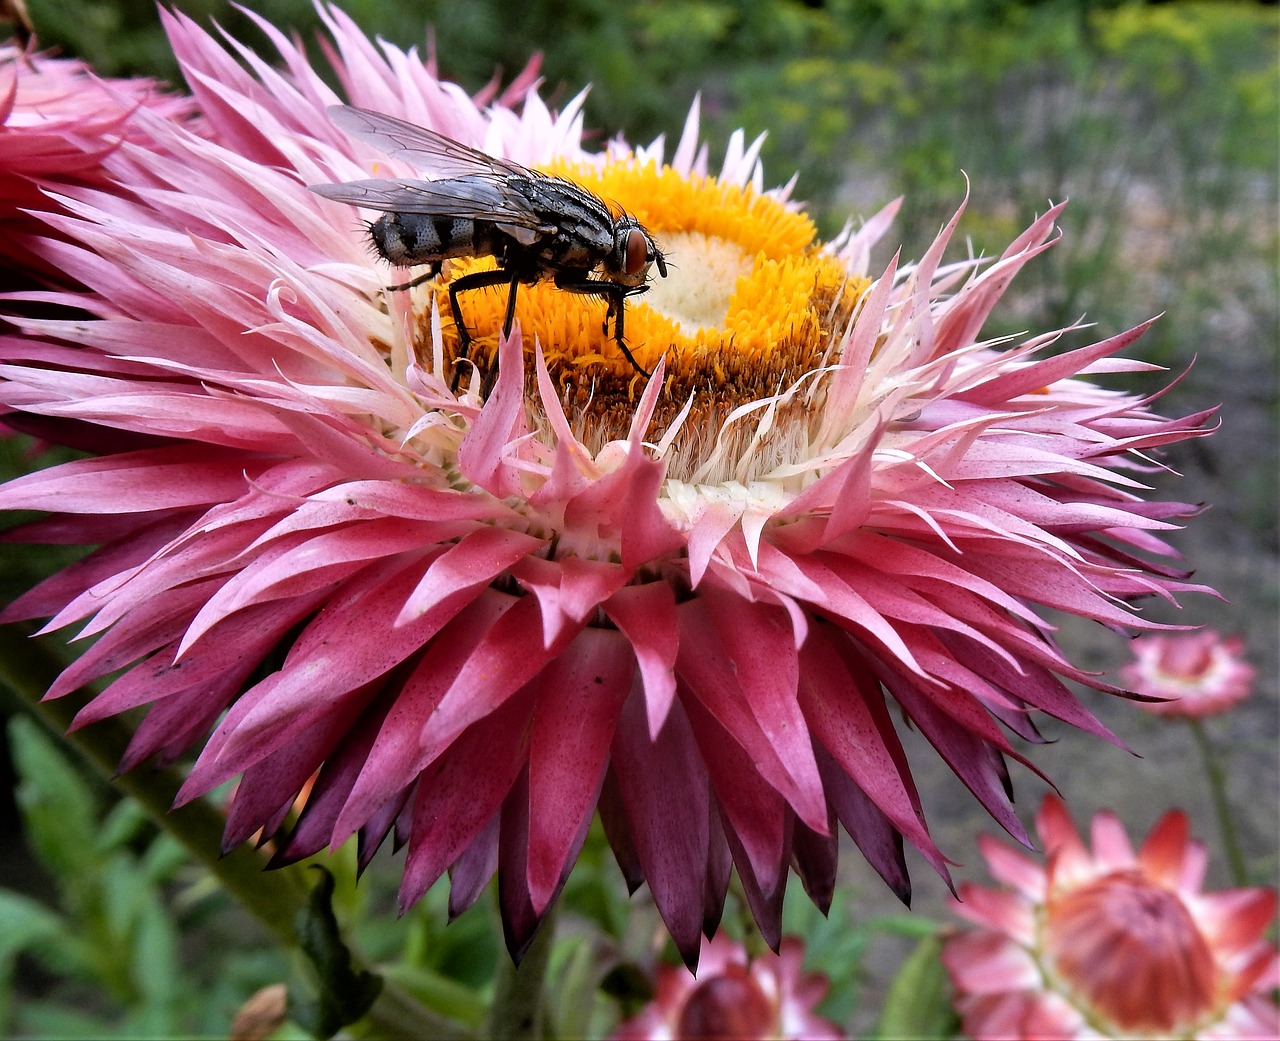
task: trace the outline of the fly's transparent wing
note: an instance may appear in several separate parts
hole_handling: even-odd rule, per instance
[[[378,178],[367,181],[348,181],[341,184],[312,184],[311,191],[326,198],[387,213],[424,214],[431,216],[462,216],[487,220],[506,218],[506,201],[500,188],[489,179],[475,178],[455,178],[450,181],[388,181]]]
[[[499,225],[531,230],[543,234],[555,233],[556,227],[540,219],[529,207],[523,196],[515,195],[490,177],[466,177],[433,181],[375,179],[333,184],[311,185],[310,190],[330,200],[386,212],[424,214],[432,217],[483,220]]]
[[[555,233],[558,228],[536,212],[531,201],[531,184],[549,179],[509,160],[500,160],[434,132],[381,113],[348,106],[334,106],[327,109],[336,126],[396,158],[405,159],[425,172],[440,175],[438,181],[375,179],[336,184],[310,186],[314,192],[332,200],[387,212],[414,213],[435,217],[481,220],[517,231],[516,240],[527,243],[535,236]]]
[[[331,106],[327,110],[333,123],[349,134],[372,145],[391,157],[406,160],[423,173],[448,178],[485,175],[536,177],[530,170],[514,162],[494,157],[437,133],[385,114],[351,106]]]

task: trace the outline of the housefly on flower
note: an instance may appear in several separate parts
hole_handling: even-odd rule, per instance
[[[614,340],[634,369],[648,377],[624,342],[624,299],[645,292],[650,269],[655,263],[662,277],[667,277],[666,259],[648,231],[631,215],[615,216],[601,198],[570,181],[532,171],[512,161],[493,157],[432,131],[377,112],[349,106],[335,106],[327,109],[337,127],[436,178],[431,180],[374,179],[310,186],[312,191],[328,199],[384,212],[369,228],[377,253],[387,261],[402,266],[428,265],[428,273],[409,286],[438,274],[444,259],[494,256],[498,268],[463,275],[449,284],[450,306],[459,337],[458,359],[465,358],[472,338],[458,303],[461,293],[504,284],[510,286],[502,335],[511,334],[518,285],[553,280],[556,287],[567,292],[604,297],[608,303],[604,327],[614,317]]]

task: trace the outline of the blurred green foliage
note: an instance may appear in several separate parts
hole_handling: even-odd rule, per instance
[[[599,0],[472,0],[464,5],[436,0],[390,5],[373,0],[352,0],[342,8],[369,33],[433,53],[442,74],[476,90],[499,70],[511,75],[540,53],[548,95],[563,100],[590,83],[589,124],[640,139],[678,130],[689,101],[701,91],[713,139],[736,125],[773,137],[765,150],[780,181],[802,170],[801,188],[812,198],[826,200],[847,175],[851,160],[873,158],[878,171],[909,197],[956,193],[957,170],[967,169],[976,181],[1022,176],[1034,184],[1036,168],[1047,157],[1072,166],[1109,139],[1113,146],[1135,106],[1160,113],[1155,134],[1125,144],[1148,172],[1166,160],[1164,135],[1209,134],[1234,151],[1196,150],[1268,169],[1276,156],[1277,12],[1266,5],[1204,1],[1153,5],[1112,0],[811,0],[665,0],[620,4]],[[103,74],[150,74],[176,82],[180,76],[150,0],[31,0],[39,41],[81,55]],[[263,41],[251,17],[227,0],[182,0],[176,7],[199,21],[213,20],[239,39]],[[251,8],[313,43],[322,30],[318,13],[307,0],[267,0]]]
[[[157,829],[138,805],[117,795],[60,751],[55,741],[28,718],[12,719],[7,732],[19,781],[15,791],[28,847],[53,889],[37,895],[0,889],[0,1036],[131,1038],[223,1033],[237,1007],[258,987],[284,975],[284,961],[246,917],[238,913],[203,871],[193,867],[177,841]]]

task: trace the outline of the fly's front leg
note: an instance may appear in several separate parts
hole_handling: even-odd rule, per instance
[[[623,321],[625,298],[645,291],[647,286],[629,287],[611,282],[584,278],[574,279],[575,272],[559,272],[554,279],[556,287],[567,292],[605,297],[608,303],[605,319],[605,333],[608,334],[608,317],[615,316],[615,342],[633,368],[648,379],[652,374],[640,366],[625,343],[623,335]]]
[[[503,332],[503,336],[509,336],[513,321],[518,277],[503,269],[499,268],[491,271],[472,272],[453,281],[449,287],[449,298],[451,311],[459,337],[459,343],[451,390],[456,392],[461,370],[459,363],[466,359],[472,337],[463,319],[458,297],[461,293],[508,283],[510,287]]]
[[[647,378],[652,375],[638,365],[624,342],[624,332],[625,298],[642,293],[648,290],[647,284],[635,287],[627,287],[617,286],[617,293],[609,295],[609,304],[606,313],[606,322],[605,331],[607,335],[607,322],[610,315],[615,315],[615,341],[635,369]]]

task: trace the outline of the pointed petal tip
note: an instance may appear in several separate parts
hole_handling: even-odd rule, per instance
[[[544,921],[545,912],[535,918],[531,927],[516,929],[513,924],[504,918],[504,938],[507,949],[517,970],[533,943]]]
[[[696,976],[702,944],[702,934],[695,936],[692,943],[688,941],[682,942],[676,941],[677,950],[683,963],[690,973]],[[714,936],[715,931],[707,934],[708,940]]]

